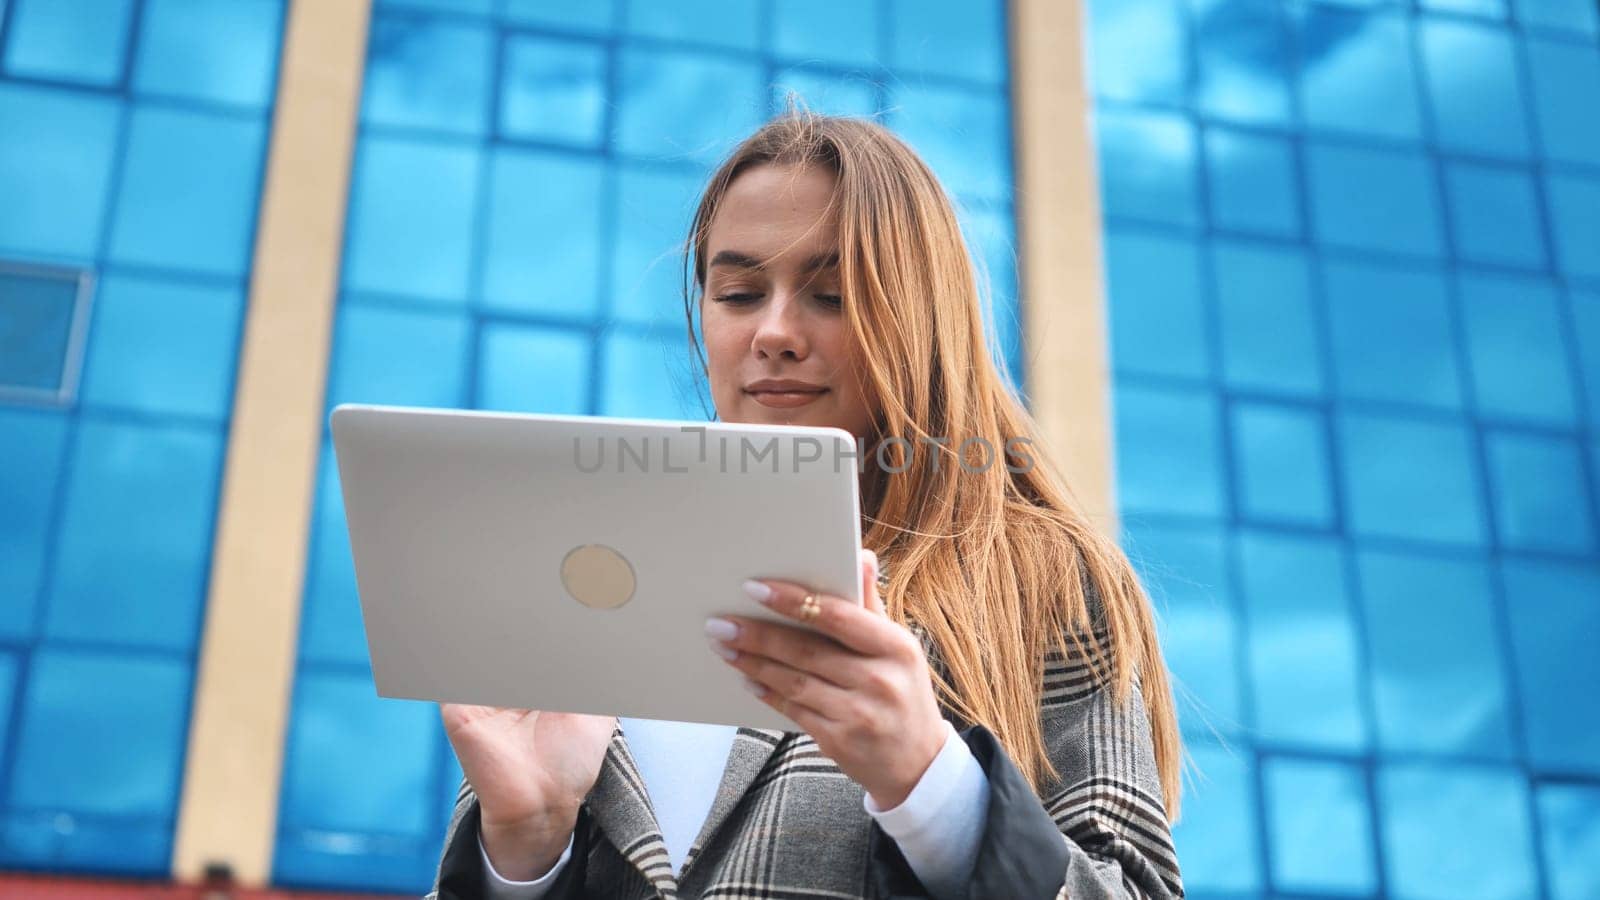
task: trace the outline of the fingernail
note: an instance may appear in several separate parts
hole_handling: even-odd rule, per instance
[[[728,620],[712,616],[705,621],[705,631],[708,637],[722,641],[730,641],[738,636],[738,627],[735,623]]]
[[[745,580],[742,585],[744,591],[751,599],[764,604],[769,602],[773,592],[771,588],[760,582],[753,580]]]
[[[746,690],[758,697],[763,696],[767,690],[765,686],[747,676],[742,679]]]
[[[868,549],[863,549],[863,554],[870,564],[872,574],[875,580],[879,572],[879,561],[875,551]]]
[[[738,652],[725,644],[717,640],[709,640],[708,644],[713,651],[727,660],[732,661],[738,656]]]

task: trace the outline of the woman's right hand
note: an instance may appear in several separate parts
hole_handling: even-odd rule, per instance
[[[446,703],[440,706],[444,727],[466,777],[478,798],[483,844],[497,872],[510,880],[530,880],[546,873],[559,858],[576,823],[580,805],[597,780],[616,722],[616,717]]]

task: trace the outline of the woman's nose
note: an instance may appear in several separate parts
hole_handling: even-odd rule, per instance
[[[809,350],[809,342],[805,332],[806,326],[798,294],[787,290],[778,290],[773,293],[762,314],[754,340],[754,348],[759,355],[772,356],[788,355],[796,359],[804,359]]]

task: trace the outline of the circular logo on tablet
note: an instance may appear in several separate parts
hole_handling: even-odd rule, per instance
[[[563,559],[561,570],[562,582],[568,593],[579,602],[591,608],[608,609],[620,607],[631,599],[636,586],[634,573],[626,558],[612,548],[600,543],[576,546]]]

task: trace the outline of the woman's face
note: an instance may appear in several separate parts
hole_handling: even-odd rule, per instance
[[[870,437],[873,407],[863,393],[859,355],[849,336],[841,306],[837,227],[827,209],[836,179],[826,168],[763,165],[744,171],[730,184],[706,238],[707,275],[701,311],[711,390],[720,419],[727,422],[840,427],[859,437]]]

